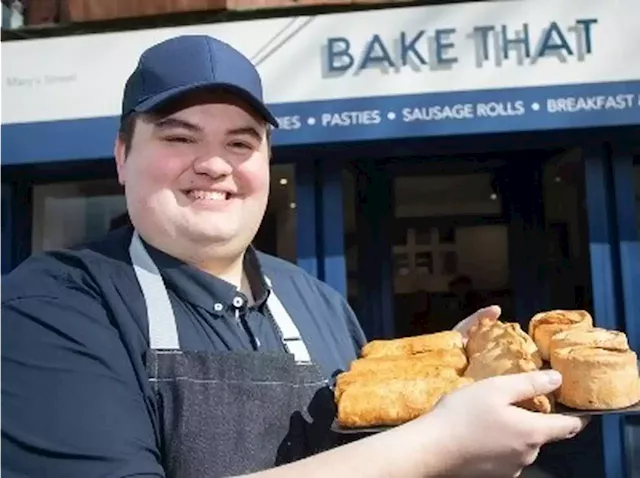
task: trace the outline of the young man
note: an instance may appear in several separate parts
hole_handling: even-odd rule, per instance
[[[99,240],[71,250],[45,253],[30,258],[3,280],[2,391],[3,418],[2,471],[5,477],[219,477],[255,473],[257,477],[343,476],[347,477],[516,476],[546,442],[572,436],[584,426],[574,417],[542,416],[511,406],[513,402],[556,389],[559,377],[542,373],[487,380],[450,395],[431,414],[392,431],[338,447],[330,426],[335,413],[330,381],[356,357],[365,339],[355,317],[339,294],[293,265],[255,251],[250,245],[265,213],[269,189],[269,127],[278,125],[263,102],[260,76],[252,64],[234,48],[208,36],[184,36],[165,41],[144,52],[124,91],[121,128],[114,147],[118,177],[124,187],[131,224]],[[463,332],[475,320],[474,315],[459,325]],[[479,312],[498,317],[499,308]]]

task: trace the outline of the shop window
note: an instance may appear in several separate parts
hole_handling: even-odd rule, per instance
[[[255,247],[264,252],[277,256],[293,263],[297,263],[296,228],[297,213],[295,199],[295,166],[288,164],[281,164],[271,166],[271,181],[269,201],[263,221],[254,241]]]
[[[38,185],[33,187],[33,207],[32,252],[71,247],[105,234],[112,228],[112,221],[119,219],[126,211],[126,205],[121,186],[114,180],[85,181]]]
[[[70,247],[101,236],[127,222],[126,204],[122,188],[114,178],[109,180],[68,182],[33,186],[33,207],[32,252]],[[296,220],[294,167],[290,165],[274,165],[271,172],[271,188],[270,197],[266,213],[254,243],[256,247],[264,252],[278,256],[292,262],[296,262]]]
[[[453,175],[431,174],[398,176],[394,179],[395,211],[395,228],[404,231],[406,238],[404,243],[395,242],[393,249],[395,254],[402,252],[407,255],[408,269],[401,275],[396,268],[394,276],[395,331],[397,336],[448,329],[467,314],[471,308],[482,303],[467,305],[468,297],[486,297],[494,303],[503,304],[509,296],[508,229],[502,218],[502,202],[494,188],[493,174],[484,173]],[[420,326],[416,328],[416,317],[421,318]]]

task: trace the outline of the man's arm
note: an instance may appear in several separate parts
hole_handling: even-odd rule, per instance
[[[2,475],[8,477],[43,476],[74,478],[98,476],[107,477],[163,477],[152,421],[130,359],[116,330],[99,300],[81,285],[63,284],[57,279],[34,276],[33,291],[24,297],[13,293],[2,305]]]

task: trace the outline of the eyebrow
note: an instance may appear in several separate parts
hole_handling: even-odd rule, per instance
[[[167,117],[159,120],[154,123],[155,128],[159,130],[184,129],[194,133],[201,133],[204,131],[202,127],[189,121],[173,117]],[[257,128],[249,125],[244,127],[234,128],[226,132],[227,135],[247,135],[252,137],[258,141],[262,141],[263,136]]]
[[[195,124],[188,121],[173,117],[167,117],[159,120],[154,123],[155,128],[161,130],[180,129],[184,129],[194,133],[200,133],[204,130],[201,127]]]
[[[262,141],[263,136],[258,130],[258,129],[252,126],[244,126],[246,127],[235,128],[227,131],[227,135],[247,135],[252,137],[258,141]]]

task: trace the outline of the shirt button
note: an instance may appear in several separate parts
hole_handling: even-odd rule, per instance
[[[237,308],[239,308],[243,306],[244,302],[242,298],[238,296],[236,296],[233,300],[233,305]]]
[[[219,312],[221,312],[223,309],[224,308],[222,304],[220,303],[215,303],[214,306],[214,311]]]

